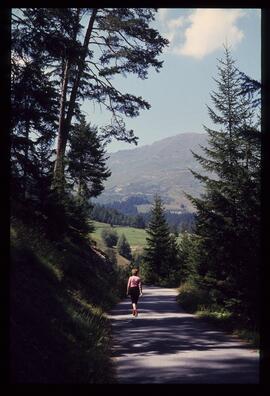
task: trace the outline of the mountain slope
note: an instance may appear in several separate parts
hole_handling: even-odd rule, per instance
[[[107,163],[112,172],[111,177],[105,182],[105,190],[98,200],[100,202],[107,203],[116,200],[123,200],[134,195],[142,195],[147,196],[151,202],[155,192],[161,195],[168,209],[174,210],[178,210],[181,204],[185,205],[186,209],[193,210],[191,203],[184,197],[184,191],[197,197],[202,191],[202,186],[193,176],[188,168],[198,171],[202,171],[201,167],[192,155],[191,150],[197,153],[203,153],[200,145],[207,146],[207,135],[195,133],[184,133],[155,142],[156,143],[140,147],[130,150],[123,150],[115,153],[111,153]],[[141,210],[148,208],[144,205]]]

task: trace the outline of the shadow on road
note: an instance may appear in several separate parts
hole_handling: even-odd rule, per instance
[[[133,380],[140,383],[149,383],[148,381],[159,383],[212,383],[258,383],[258,357],[255,351],[250,351],[246,344],[217,330],[190,314],[186,313],[176,302],[176,292],[172,289],[147,288],[147,293],[139,301],[139,317],[134,319],[131,315],[131,304],[129,299],[125,299],[112,310],[110,315],[113,332],[115,336],[112,356],[118,359],[119,378],[121,383],[132,383]]]

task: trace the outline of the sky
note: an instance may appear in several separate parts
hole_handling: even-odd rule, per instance
[[[159,73],[151,68],[147,80],[141,80],[137,77],[130,74],[127,78],[121,77],[115,78],[114,83],[121,91],[141,96],[151,104],[150,110],[142,110],[137,118],[124,118],[128,129],[133,129],[135,134],[139,138],[138,147],[178,134],[191,132],[204,133],[203,125],[214,127],[208,115],[206,104],[211,106],[210,93],[216,90],[216,82],[212,79],[217,77],[217,69],[218,59],[223,58],[224,54],[223,44],[227,44],[231,49],[231,54],[238,68],[252,78],[261,81],[261,9],[231,9],[227,8],[209,9],[160,8],[151,26],[157,29],[161,35],[169,40],[169,45],[163,52],[159,59],[164,61],[163,66]],[[103,125],[110,122],[110,114],[91,102],[84,102],[83,107],[87,121],[97,125]],[[134,149],[135,145],[114,140],[106,147],[109,153],[121,150]]]

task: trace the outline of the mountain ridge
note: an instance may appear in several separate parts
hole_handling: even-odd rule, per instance
[[[192,169],[201,173],[203,172],[201,166],[192,155],[191,150],[202,155],[202,147],[207,146],[207,139],[208,135],[204,133],[187,132],[164,138],[150,144],[128,150],[120,150],[114,153],[108,153],[107,165],[112,172],[111,176],[104,184],[105,190],[97,200],[100,203],[106,203],[124,200],[131,196],[137,195],[147,197],[151,203],[155,194],[159,194],[164,202],[167,210],[181,211],[184,204],[185,210],[194,211],[194,208],[189,200],[185,196],[184,192],[188,193],[194,196],[199,196],[203,189],[200,183],[194,177],[189,170]],[[149,205],[139,205],[138,210],[141,211],[149,210]]]

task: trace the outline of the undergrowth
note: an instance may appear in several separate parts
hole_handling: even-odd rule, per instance
[[[243,317],[232,312],[228,309],[221,305],[213,302],[206,290],[201,290],[196,284],[187,281],[180,286],[178,290],[179,292],[177,299],[178,303],[188,312],[193,314],[219,329],[223,330],[238,337],[243,340],[249,343],[252,347],[259,348],[260,344],[260,338],[258,329],[251,328],[248,322]]]
[[[42,230],[35,227],[27,226],[17,219],[12,219],[11,228],[10,308],[10,382],[15,383],[114,383],[114,369],[111,358],[111,350],[110,327],[105,312],[116,303],[121,296],[126,274],[121,271],[107,259],[91,249],[89,242],[84,238],[75,242],[66,236],[64,240],[52,241],[48,240]]]

